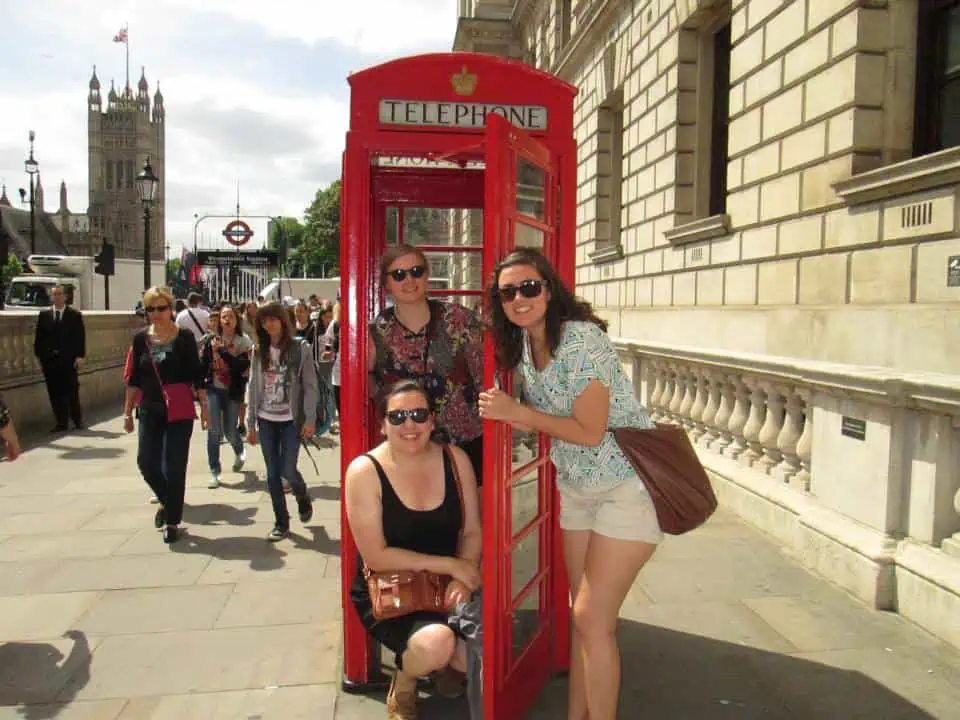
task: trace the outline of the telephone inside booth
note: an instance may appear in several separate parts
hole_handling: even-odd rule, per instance
[[[378,274],[379,258],[390,245],[411,244],[424,253],[430,265],[429,297],[459,303],[482,315],[484,291],[495,264],[517,246],[541,248],[565,281],[573,284],[576,172],[576,148],[573,138],[573,86],[523,64],[479,53],[421,55],[391,62],[352,75],[350,124],[343,164],[341,270],[342,475],[351,461],[381,441],[370,403],[371,381],[366,367],[369,322],[388,304]],[[483,532],[483,680],[485,717],[506,720],[522,718],[552,675],[567,669],[569,657],[569,604],[548,438],[487,421],[483,431],[484,455],[481,500]],[[342,505],[341,563],[344,640],[344,689],[360,692],[385,684],[377,650],[356,615],[348,594],[357,568],[357,552]],[[512,374],[497,371],[490,337],[484,340],[484,387],[498,386],[516,394]]]

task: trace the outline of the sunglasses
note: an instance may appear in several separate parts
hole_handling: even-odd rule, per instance
[[[417,408],[412,410],[393,410],[386,413],[387,419],[392,426],[401,426],[409,416],[416,424],[423,424],[429,419],[430,411],[426,408]]]
[[[545,287],[549,287],[547,281],[530,279],[522,282],[518,286],[508,285],[498,288],[497,292],[502,301],[507,302],[515,301],[518,291],[524,298],[531,299],[539,296]]]
[[[406,277],[408,273],[414,279],[418,279],[422,277],[426,271],[426,267],[423,265],[415,265],[408,269],[399,268],[394,270],[388,271],[388,275],[396,282],[402,282]]]
[[[149,313],[169,311],[170,307],[169,305],[159,305],[157,306],[148,306],[144,307],[144,312]]]

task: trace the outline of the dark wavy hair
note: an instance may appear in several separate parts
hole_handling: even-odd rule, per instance
[[[494,338],[496,360],[502,368],[511,369],[516,367],[522,358],[522,329],[507,318],[499,296],[499,277],[505,268],[521,265],[531,266],[539,274],[551,296],[546,309],[546,337],[551,356],[553,356],[562,338],[563,324],[567,321],[581,321],[592,322],[606,332],[608,324],[597,316],[589,303],[575,295],[566,287],[551,264],[540,251],[530,248],[521,248],[509,253],[495,268],[486,293],[489,311],[489,326]]]
[[[279,302],[272,302],[259,308],[257,314],[255,324],[255,330],[257,345],[257,355],[265,369],[270,366],[270,338],[263,326],[263,321],[267,316],[279,319],[283,327],[284,334],[281,339],[280,350],[280,364],[285,362],[293,337],[292,324],[288,310]]]
[[[429,410],[432,416],[434,411],[432,402],[428,393],[424,387],[417,381],[412,379],[402,379],[386,387],[378,394],[375,405],[378,422],[382,423],[386,417],[387,409],[390,399],[398,395],[412,392],[419,393],[424,399]]]

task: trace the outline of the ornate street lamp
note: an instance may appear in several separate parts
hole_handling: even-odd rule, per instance
[[[144,213],[144,290],[148,289],[151,285],[150,233],[150,218],[151,208],[159,182],[153,171],[149,158],[147,156],[143,169],[136,178],[136,182],[138,193],[143,205]]]
[[[39,165],[34,156],[34,148],[35,132],[31,129],[29,133],[30,149],[28,158],[24,164],[25,171],[29,177],[30,228],[31,250],[31,254],[36,254],[36,238],[35,215],[34,186],[35,188],[34,176],[38,174],[39,170]]]

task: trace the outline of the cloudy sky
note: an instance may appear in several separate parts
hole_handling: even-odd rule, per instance
[[[0,178],[12,203],[20,201],[16,190],[28,183],[23,168],[30,128],[37,132],[35,150],[40,166],[48,212],[57,209],[59,181],[66,180],[72,212],[87,210],[87,91],[92,68],[96,64],[105,103],[112,78],[120,89],[126,76],[124,46],[111,40],[121,26],[129,25],[131,84],[135,86],[144,65],[152,97],[159,80],[167,112],[166,144],[167,240],[176,256],[182,243],[192,244],[193,215],[233,213],[239,182],[241,213],[300,216],[316,191],[337,178],[348,118],[348,74],[398,56],[451,49],[456,25],[456,0],[97,0],[34,0],[30,2],[0,1],[0,67],[5,68],[0,89]],[[198,231],[212,241],[222,227],[223,220],[202,221]],[[265,222],[250,221],[259,239],[265,234]]]

